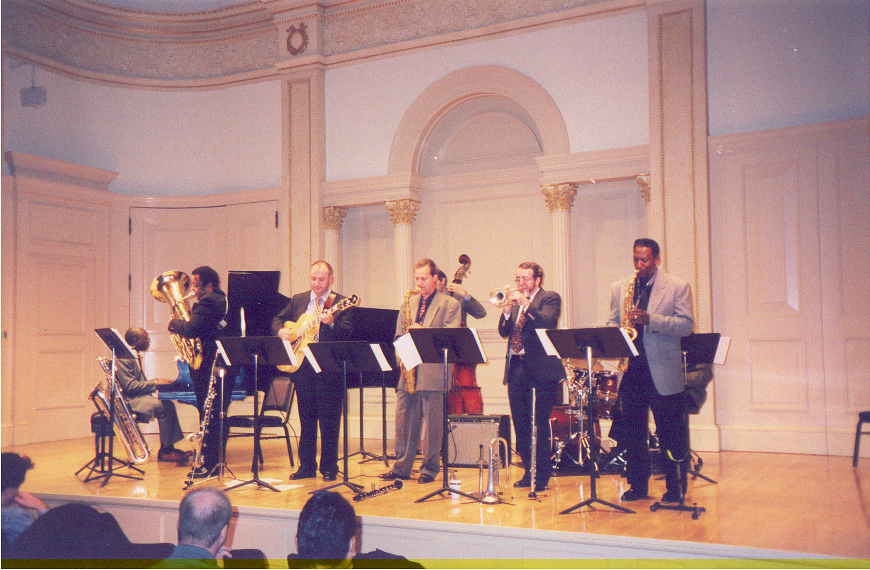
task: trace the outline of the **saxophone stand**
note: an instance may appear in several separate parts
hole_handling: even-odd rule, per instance
[[[255,434],[259,433],[259,419],[260,409],[259,405],[258,374],[259,365],[298,365],[288,343],[275,336],[262,336],[260,337],[230,337],[217,340],[218,349],[227,365],[238,365],[253,366],[254,373],[253,377],[254,399],[253,429]],[[264,487],[275,492],[280,491],[259,478],[259,463],[258,459],[259,443],[258,437],[254,437],[253,466],[253,477],[249,480],[227,488],[228,491],[252,484],[258,487]]]
[[[116,413],[115,406],[116,392],[116,359],[136,360],[131,348],[125,341],[117,330],[109,328],[101,328],[94,331],[112,352],[112,372],[110,380],[109,395],[108,451],[105,451],[104,434],[101,438],[100,448],[93,460],[78,470],[76,475],[86,468],[90,467],[90,471],[84,482],[88,482],[102,478],[104,482],[99,486],[104,487],[109,480],[113,476],[142,481],[142,477],[116,473],[114,469],[114,463],[117,462],[142,474],[145,472],[131,463],[114,457],[114,431]],[[95,470],[99,475],[93,476]],[[108,463],[108,468],[104,467]]]
[[[308,361],[316,373],[341,373],[343,380],[343,443],[344,449],[342,482],[314,491],[310,494],[343,486],[348,487],[357,495],[363,492],[364,486],[349,482],[348,454],[349,440],[348,419],[347,378],[348,372],[357,373],[380,371],[384,372],[390,368],[380,346],[362,341],[312,342],[306,348]],[[362,383],[360,379],[360,390],[362,394]]]
[[[403,362],[434,363],[442,363],[444,367],[441,458],[443,477],[443,483],[441,488],[415,501],[421,503],[433,497],[449,493],[467,498],[477,503],[481,502],[481,497],[449,488],[448,459],[448,363],[458,363],[472,365],[485,363],[486,359],[475,330],[471,328],[411,328],[408,332],[412,341],[412,347],[402,347],[416,349],[416,354],[400,353]]]
[[[611,359],[636,355],[636,349],[623,331],[616,327],[602,327],[598,328],[559,330],[544,331],[549,340],[550,348],[561,358],[586,358],[589,374],[587,375],[588,391],[590,395],[589,420],[586,427],[590,444],[589,448],[590,472],[590,498],[560,512],[560,514],[566,514],[585,506],[592,506],[597,503],[625,513],[635,514],[632,510],[603,500],[597,497],[596,484],[597,472],[596,468],[599,443],[596,439],[594,428],[597,418],[597,407],[591,399],[593,391],[592,357]]]

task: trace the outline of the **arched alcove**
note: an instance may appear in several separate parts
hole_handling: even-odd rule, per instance
[[[520,155],[528,157],[569,153],[568,135],[561,113],[550,96],[539,84],[520,72],[501,66],[475,66],[456,71],[438,80],[419,96],[404,115],[394,138],[390,156],[389,169],[390,174],[405,173],[422,174],[433,164],[434,151],[445,148],[445,144],[455,153],[463,150],[473,154],[469,146],[475,132],[484,127],[490,141],[510,136],[510,140],[505,139],[500,151],[496,152],[492,145],[485,146],[482,154],[474,158],[484,160],[478,164],[499,167],[516,166]]]

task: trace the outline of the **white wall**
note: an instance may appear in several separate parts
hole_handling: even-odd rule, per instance
[[[45,87],[46,103],[38,107],[22,107],[19,90],[31,86],[31,67],[4,56],[3,97],[3,149],[119,172],[109,190],[122,194],[155,195],[198,195],[275,187],[280,185],[280,87],[277,80],[213,90],[186,92],[153,91],[105,86],[73,79],[37,68],[33,77],[35,85]]]
[[[870,104],[870,41],[868,31],[870,1],[864,0],[777,0],[759,1],[735,0],[707,0],[709,132],[711,136],[825,122],[867,115]]]
[[[537,82],[552,96],[566,123],[572,152],[577,152],[646,144],[648,140],[648,93],[646,16],[641,12],[586,21],[492,39],[436,48],[330,69],[326,75],[327,180],[339,180],[386,175],[390,149],[398,123],[413,101],[436,80],[461,68],[477,65],[501,65],[524,73]]]

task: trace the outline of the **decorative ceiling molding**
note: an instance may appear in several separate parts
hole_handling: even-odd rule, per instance
[[[605,13],[639,9],[646,0],[495,0],[472,2],[449,0],[250,0],[215,10],[187,13],[150,13],[110,7],[85,0],[2,0],[2,41],[4,53],[75,76],[108,83],[167,88],[201,88],[277,75],[282,70],[312,63],[312,59],[331,64],[453,41],[459,41]],[[311,42],[304,51],[298,49],[299,38],[288,38],[292,30],[300,30],[303,23]]]

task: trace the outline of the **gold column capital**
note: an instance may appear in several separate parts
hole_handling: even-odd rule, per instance
[[[346,216],[348,211],[348,207],[333,206],[323,207],[323,220],[325,229],[330,230],[340,230],[343,224],[343,220]]]
[[[577,193],[577,184],[573,183],[562,183],[558,184],[542,185],[542,192],[545,196],[547,206],[551,212],[556,211],[570,211],[573,205],[574,198]]]
[[[640,175],[636,175],[636,182],[641,195],[644,199],[646,203],[649,203],[651,199],[650,182],[650,174],[644,174]]]
[[[389,213],[391,221],[394,225],[403,224],[413,224],[417,212],[421,206],[421,202],[410,199],[400,199],[402,200],[388,201],[384,203]]]

